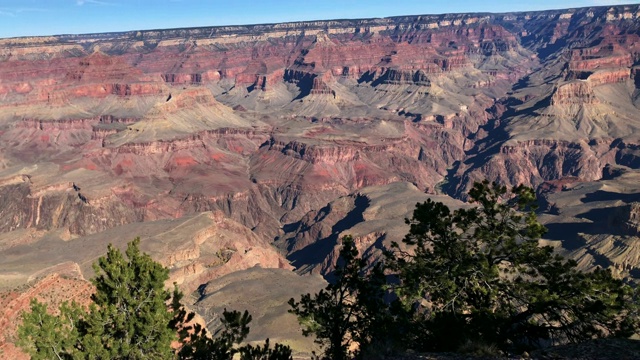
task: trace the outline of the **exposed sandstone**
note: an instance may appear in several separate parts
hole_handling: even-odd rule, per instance
[[[78,265],[74,263],[66,263],[45,270],[38,275],[37,279],[33,279],[30,283],[21,289],[10,291],[0,291],[0,303],[2,310],[0,314],[0,351],[4,357],[15,359],[26,359],[30,358],[14,345],[17,327],[19,326],[21,313],[29,309],[30,301],[34,298],[48,305],[48,308],[55,312],[62,302],[73,301],[85,306],[89,301],[93,288],[89,282],[83,279]]]
[[[171,269],[171,277],[190,291],[221,276],[257,265],[287,269],[290,261],[301,272],[330,273],[338,253],[340,236],[353,234],[362,253],[373,260],[390,240],[399,240],[406,231],[402,218],[410,213],[415,201],[434,198],[461,206],[440,192],[462,199],[473,181],[488,178],[510,185],[523,184],[537,187],[549,216],[573,221],[590,231],[577,239],[580,249],[569,241],[557,245],[587,268],[605,257],[620,274],[632,274],[638,268],[633,239],[634,204],[608,203],[628,222],[597,223],[586,208],[569,215],[566,209],[603,205],[589,197],[609,193],[590,186],[605,181],[621,182],[640,168],[640,151],[637,91],[640,83],[636,61],[640,56],[637,15],[638,5],[505,14],[470,14],[407,16],[382,19],[320,21],[264,25],[216,27],[0,40],[0,252],[11,255],[0,271],[14,283],[56,264],[72,261],[82,264],[83,275],[110,240],[120,245],[140,233],[153,256]],[[601,232],[619,232],[613,241]],[[272,248],[273,239],[288,258]],[[579,197],[569,201],[561,197],[569,193]]]
[[[611,70],[605,70],[596,72],[588,77],[587,80],[595,86],[606,84],[612,84],[624,82],[631,78],[631,73],[629,68],[621,68],[623,69]]]
[[[250,333],[247,342],[252,343],[263,343],[265,338],[269,338],[274,341],[290,343],[296,357],[307,357],[311,355],[311,350],[315,348],[312,338],[299,338],[299,325],[296,316],[288,312],[289,307],[287,303],[290,298],[297,298],[303,293],[309,292],[314,293],[325,287],[326,283],[320,275],[310,276],[300,276],[292,272],[278,269],[266,269],[258,267],[248,269],[229,274],[208,282],[201,288],[193,308],[202,315],[206,321],[210,331],[216,331],[220,326],[220,317],[224,309],[230,310],[249,311],[253,319]]]
[[[74,194],[83,206],[112,203],[127,207],[119,218],[147,219],[181,215],[197,209],[217,209],[226,201],[247,201],[247,194],[259,195],[260,211],[229,214],[255,225],[270,216],[260,215],[282,207],[290,220],[338,195],[344,195],[360,187],[406,180],[432,192],[453,164],[482,149],[473,147],[493,130],[488,123],[500,115],[484,112],[538,61],[532,51],[542,51],[529,35],[538,30],[544,45],[564,41],[568,44],[565,82],[554,82],[555,90],[549,95],[551,110],[535,110],[544,116],[569,118],[585,105],[608,106],[608,100],[598,95],[597,88],[619,84],[632,76],[629,70],[634,55],[634,38],[628,16],[612,20],[594,35],[603,41],[589,43],[581,42],[579,25],[592,30],[594,21],[608,16],[598,9],[576,9],[564,12],[538,12],[507,15],[447,15],[154,31],[113,34],[94,38],[88,35],[6,42],[9,49],[49,46],[50,57],[13,56],[5,62],[2,89],[8,97],[23,105],[37,100],[59,108],[86,98],[109,99],[111,109],[105,112],[98,104],[84,107],[87,117],[25,117],[15,127],[31,131],[28,136],[39,141],[36,148],[44,154],[65,154],[66,166],[93,169],[107,178],[137,177],[137,171],[150,171],[164,190],[154,195],[144,186],[113,190],[114,198],[83,192]],[[493,176],[533,184],[568,175],[591,179],[612,159],[613,153],[582,146],[562,149],[565,144],[527,145],[527,141],[497,146],[498,157],[462,180],[461,190],[474,178]],[[319,136],[317,142],[296,140],[299,130],[274,119],[259,124],[251,113],[241,115],[233,109],[274,109],[287,119],[296,119],[291,113],[336,113],[339,120],[356,108],[359,118],[404,116],[415,122],[394,136],[332,138]],[[221,172],[224,184],[206,185],[202,175],[211,166]],[[273,165],[296,174],[285,178],[260,173]],[[633,163],[630,146],[614,155],[624,164]],[[80,160],[69,160],[71,148],[92,149]],[[314,187],[322,189],[316,199],[305,205],[304,192]],[[139,117],[112,110],[123,103],[137,110]],[[61,43],[82,43],[85,50],[70,53]],[[336,134],[354,131],[340,122],[331,131]],[[514,93],[513,98],[535,101],[535,95]],[[188,200],[179,210],[166,211],[182,199]],[[21,220],[12,220],[9,229],[28,225]],[[532,168],[530,174],[517,174],[516,167]],[[150,200],[158,194],[170,195],[171,200]],[[214,134],[219,130],[238,133],[234,136]],[[195,189],[216,189],[192,193],[184,183]],[[13,131],[9,136],[25,136],[26,132]],[[270,220],[272,234],[278,223]],[[562,165],[577,160],[581,165]],[[91,225],[92,232],[104,227]],[[84,103],[68,105],[82,108]],[[159,164],[161,171],[150,170]],[[338,174],[338,181],[328,180]]]
[[[582,104],[592,104],[600,101],[596,98],[591,84],[583,81],[578,81],[560,85],[554,93],[551,100],[551,105],[562,105],[575,103]]]

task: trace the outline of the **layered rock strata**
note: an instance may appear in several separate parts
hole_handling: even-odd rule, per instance
[[[120,244],[140,234],[148,251],[172,270],[172,278],[190,291],[218,277],[257,265],[330,275],[342,235],[353,234],[362,253],[374,260],[380,249],[403,236],[402,216],[409,214],[414,202],[431,196],[459,207],[473,181],[487,179],[536,187],[544,202],[548,223],[593,224],[590,231],[570,241],[547,239],[586,268],[602,263],[614,267],[623,276],[636,276],[639,265],[635,250],[634,189],[624,180],[637,175],[640,164],[640,75],[639,5],[623,5],[509,14],[468,14],[407,16],[379,19],[321,21],[8,39],[0,40],[0,255],[7,259],[0,268],[1,287],[13,287],[46,268],[71,261],[79,263],[83,276],[91,275],[89,265],[111,240]],[[625,220],[604,225],[592,219],[590,210],[571,212],[583,206],[615,208]],[[587,201],[604,193],[624,203]],[[598,185],[615,188],[614,195]]]

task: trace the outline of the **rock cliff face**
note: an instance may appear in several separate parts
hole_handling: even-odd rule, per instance
[[[471,181],[487,177],[512,184],[523,183],[536,187],[546,180],[554,180],[569,176],[587,180],[599,180],[606,165],[620,163],[621,158],[632,159],[634,155],[626,155],[637,141],[638,118],[635,99],[636,93],[634,67],[638,52],[634,35],[626,35],[627,30],[638,26],[635,7],[568,10],[560,14],[541,14],[507,17],[501,20],[511,22],[520,32],[523,45],[536,52],[543,66],[524,77],[514,86],[512,91],[490,110],[498,120],[489,132],[500,135],[476,143],[467,161],[458,164],[447,184],[447,191],[458,196],[463,196]],[[555,27],[549,26],[548,19],[555,16]],[[610,14],[626,14],[617,17]]]
[[[442,195],[427,194],[410,184],[397,182],[385,185],[366,187],[351,195],[342,197],[304,215],[298,222],[287,227],[285,234],[276,241],[277,246],[287,253],[297,272],[330,275],[334,268],[339,255],[342,237],[346,235],[352,236],[360,253],[371,262],[377,261],[381,256],[381,250],[388,248],[391,242],[400,242],[409,229],[404,222],[404,218],[410,218],[416,203],[430,200],[443,202],[453,208],[463,207],[463,203]]]
[[[301,277],[290,271],[279,269],[265,269],[256,267],[223,276],[207,283],[200,288],[198,294],[199,298],[193,307],[206,321],[210,330],[215,331],[221,328],[221,316],[224,309],[247,309],[252,316],[251,329],[247,342],[256,342],[263,343],[265,338],[276,339],[297,339],[290,344],[296,357],[308,357],[311,351],[317,347],[312,338],[300,337],[299,326],[296,316],[288,312],[289,307],[287,303],[290,298],[299,298],[300,294],[309,292],[315,293],[326,287],[326,281],[319,275]]]
[[[160,240],[164,221],[181,221],[206,214],[208,226],[190,233],[189,241],[172,237],[154,253],[190,291],[218,276],[259,264],[265,267],[288,268],[291,261],[299,272],[331,273],[341,235],[353,233],[366,255],[375,258],[376,250],[401,237],[406,228],[391,225],[409,212],[414,202],[433,195],[458,207],[475,179],[534,186],[543,197],[549,215],[587,221],[578,213],[569,214],[559,204],[574,207],[579,203],[555,198],[577,186],[619,181],[640,175],[640,75],[640,5],[630,5],[505,14],[428,15],[359,20],[341,20],[8,39],[0,39],[0,253],[13,261],[31,261],[26,268],[0,266],[0,273],[14,285],[43,269],[36,257],[23,257],[31,244],[63,246],[70,252],[108,234],[129,240],[134,235],[156,234]],[[594,225],[593,233],[582,238],[600,245],[582,251],[560,244],[587,267],[600,255],[610,259],[622,274],[636,275],[637,257],[615,255],[632,249],[596,236],[598,232],[634,238],[635,204],[616,205],[628,221],[611,223],[612,230]],[[375,203],[394,207],[402,217],[392,216]],[[409,208],[397,205],[392,196],[410,203]],[[60,255],[55,262],[74,261],[70,255]],[[621,197],[632,196],[625,188],[616,188]]]
[[[29,286],[25,286],[21,289],[10,291],[0,291],[0,304],[3,310],[0,314],[0,351],[3,357],[20,360],[31,358],[19,350],[13,343],[22,312],[29,309],[31,299],[35,299],[48,305],[51,310],[59,307],[62,302],[73,301],[82,305],[87,305],[94,287],[82,277],[79,266],[74,263],[65,263],[45,270],[38,275]]]

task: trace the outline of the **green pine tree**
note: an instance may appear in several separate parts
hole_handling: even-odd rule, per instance
[[[116,248],[109,244],[106,256],[100,258],[94,266],[97,277],[91,281],[96,287],[96,292],[92,296],[93,304],[89,313],[85,318],[84,336],[82,338],[83,347],[100,358],[119,359],[170,359],[174,357],[174,352],[171,347],[171,342],[177,339],[175,331],[170,325],[173,315],[166,303],[171,299],[171,293],[165,289],[165,282],[168,278],[168,270],[139,250],[140,239],[136,238],[133,242],[129,243],[126,252],[126,257]]]
[[[60,314],[56,316],[49,313],[45,304],[39,302],[35,299],[31,299],[31,312],[25,312],[23,315],[23,324],[19,327],[17,332],[18,338],[17,345],[23,349],[34,360],[57,359],[76,359],[81,358],[81,349],[78,344],[79,336],[78,326],[83,310],[75,304],[63,303],[60,308]]]
[[[248,336],[251,317],[248,312],[224,311],[222,320],[223,330],[211,337],[201,325],[188,325],[196,314],[186,311],[180,301],[183,295],[175,288],[172,294],[164,288],[168,276],[168,270],[139,250],[140,239],[136,238],[133,242],[129,243],[125,254],[109,244],[106,256],[100,258],[93,266],[97,276],[92,281],[97,290],[92,297],[93,302],[87,312],[75,304],[62,304],[57,315],[50,314],[45,305],[33,300],[31,304],[31,312],[22,313],[23,323],[18,330],[18,345],[34,359],[185,359],[231,360],[235,354],[240,354],[243,359],[270,360],[291,360],[291,348],[278,344],[271,350],[268,340],[261,346],[238,345]],[[172,342],[178,342],[182,345],[177,350],[172,347]]]
[[[384,301],[385,289],[385,278],[381,264],[376,265],[369,273],[364,272],[367,266],[366,261],[358,256],[358,251],[351,236],[345,236],[342,240],[342,247],[335,271],[335,281],[315,295],[307,294],[302,296],[299,302],[290,299],[291,313],[297,314],[305,336],[315,335],[317,343],[324,346],[323,358],[332,360],[373,358],[392,349],[393,320]],[[356,345],[356,350],[352,350],[352,345]]]
[[[412,342],[416,348],[436,350],[455,350],[468,341],[489,344],[504,349],[527,349],[549,344],[577,342],[596,337],[631,334],[637,327],[637,317],[627,315],[633,314],[632,289],[610,275],[609,271],[599,269],[589,273],[577,271],[575,261],[564,259],[547,246],[539,246],[538,239],[547,231],[537,220],[535,212],[535,195],[532,189],[521,186],[514,188],[510,194],[505,187],[485,182],[474,185],[469,194],[476,207],[451,211],[446,205],[429,200],[416,206],[412,219],[407,220],[411,230],[402,241],[413,251],[402,251],[398,244],[393,245],[394,251],[387,254],[389,269],[397,274],[400,283],[395,289],[407,308],[414,311],[415,337]]]

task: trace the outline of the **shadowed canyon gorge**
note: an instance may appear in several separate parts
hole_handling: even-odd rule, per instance
[[[191,304],[208,323],[216,319],[229,295],[247,291],[249,302],[237,305],[255,310],[255,340],[267,333],[302,353],[313,343],[290,332],[297,322],[283,305],[290,296],[321,289],[336,260],[341,235],[352,234],[362,254],[374,260],[391,241],[399,241],[407,231],[404,221],[417,202],[431,198],[455,207],[465,206],[466,194],[474,181],[488,179],[511,185],[523,184],[535,188],[541,204],[540,220],[550,229],[544,241],[588,270],[597,265],[613,268],[617,276],[640,277],[640,4],[505,14],[422,15],[375,19],[326,21],[0,39],[0,292],[0,324],[10,324],[33,296],[52,302],[87,298],[93,263],[110,242],[120,247],[140,235],[142,249],[171,270],[171,277],[192,299]],[[13,351],[11,327],[3,326],[0,349]],[[267,308],[256,305],[258,293],[263,294]]]

